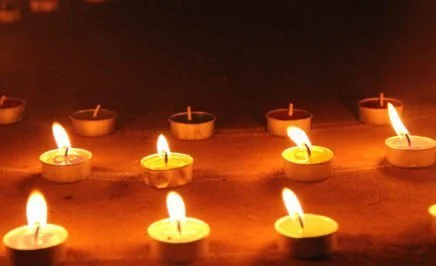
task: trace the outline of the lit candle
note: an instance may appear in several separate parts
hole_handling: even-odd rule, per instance
[[[431,230],[434,236],[436,236],[436,204],[432,205],[428,210],[428,211],[431,217],[430,226],[431,224]]]
[[[16,2],[9,1],[3,0],[4,1],[0,1],[0,23],[12,23],[17,21],[20,20],[21,16],[21,11],[16,3]]]
[[[191,107],[189,105],[187,108],[187,112],[178,113],[171,116],[169,120],[171,132],[173,136],[179,139],[186,140],[196,140],[207,139],[213,136],[215,129],[215,124],[216,118],[213,114],[205,112],[197,111],[191,111]]]
[[[3,238],[3,243],[6,248],[6,257],[9,265],[16,266],[43,265],[57,265],[61,264],[65,256],[65,243],[68,237],[68,231],[60,226],[52,224],[47,224],[47,206],[43,195],[38,191],[33,191],[29,197],[26,209],[28,225],[16,228],[8,232]]]
[[[114,132],[116,123],[116,120],[118,116],[116,112],[106,109],[102,109],[101,105],[97,105],[95,109],[87,109],[78,111],[69,116],[72,122],[73,129],[76,134],[81,136],[92,137],[102,136],[110,134]]]
[[[164,188],[180,186],[192,181],[193,169],[193,163],[194,161],[192,157],[188,155],[180,153],[175,153],[170,151],[168,144],[164,136],[160,134],[157,144],[157,154],[153,154],[145,157],[141,160],[141,164],[144,169],[144,180],[146,184],[156,188]]]
[[[280,248],[289,256],[297,258],[317,258],[326,256],[331,254],[336,245],[336,233],[339,227],[338,223],[329,217],[313,214],[304,214],[300,204],[295,194],[290,189],[284,188],[282,194],[283,200],[289,215],[286,216],[279,219],[275,222],[275,229],[278,233],[280,237]]]
[[[30,5],[30,9],[34,12],[37,12],[46,13],[54,11],[58,9],[59,1],[60,0],[30,0],[29,5]]]
[[[330,149],[320,146],[312,146],[309,139],[304,131],[301,128],[290,126],[287,131],[289,136],[297,145],[296,147],[292,147],[287,149],[282,152],[283,166],[284,172],[287,177],[293,180],[300,181],[318,181],[326,179],[332,175],[332,162],[335,154]]]
[[[0,96],[0,124],[12,124],[21,121],[23,117],[26,102],[22,99],[13,97],[7,97],[3,95],[4,96]]]
[[[305,110],[299,109],[295,109],[293,103],[290,103],[288,109],[277,109],[270,111],[265,115],[267,120],[267,129],[270,134],[283,137],[287,136],[287,128],[291,126],[295,126],[301,128],[306,132],[310,132],[311,128],[311,122],[313,115],[309,112]]]
[[[210,233],[210,228],[208,224],[198,219],[194,218],[186,217],[185,212],[185,206],[183,200],[180,195],[175,192],[169,192],[167,196],[167,205],[169,218],[160,220],[155,222],[149,226],[147,231],[149,236],[152,240],[152,252],[155,257],[162,260],[180,263],[183,262],[191,262],[200,259],[205,256],[208,250],[208,245],[207,238]]]
[[[387,148],[387,153],[386,157],[388,162],[394,166],[408,168],[419,168],[432,166],[435,162],[436,158],[436,141],[430,138],[419,136],[410,135],[407,129],[402,122],[393,105],[389,103],[388,106],[390,120],[393,127],[398,136],[394,136],[386,139],[385,144]]]
[[[400,114],[403,112],[404,106],[403,102],[397,99],[393,98],[388,98],[384,97],[384,93],[380,93],[380,96],[377,98],[369,98],[361,100],[358,104],[359,110],[359,117],[362,122],[369,124],[380,125],[384,125],[389,124],[389,120],[387,108],[388,103],[394,104],[393,105]]]
[[[86,179],[91,173],[91,163],[92,153],[86,150],[77,148],[72,148],[67,134],[64,128],[59,123],[54,123],[52,127],[53,132],[58,148],[58,149],[51,150],[41,154],[40,159],[42,166],[42,176],[51,181],[67,183],[70,182],[74,182]]]

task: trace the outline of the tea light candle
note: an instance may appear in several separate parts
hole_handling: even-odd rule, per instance
[[[205,112],[196,111],[192,113],[190,105],[187,108],[187,112],[178,113],[173,115],[169,118],[170,127],[172,135],[178,139],[187,140],[195,140],[208,139],[214,134],[214,130],[216,118],[213,114]]]
[[[3,243],[6,249],[6,259],[9,265],[16,266],[41,265],[58,265],[63,262],[65,255],[65,244],[68,237],[68,233],[66,229],[60,226],[52,224],[47,224],[47,207],[46,202],[42,194],[37,191],[33,191],[29,197],[27,205],[27,215],[28,225],[16,228],[8,232],[3,238]]]
[[[393,105],[389,103],[388,106],[390,120],[392,125],[398,136],[391,137],[386,139],[385,143],[387,150],[386,158],[389,163],[395,166],[405,168],[420,168],[433,166],[436,160],[436,141],[430,138],[410,135],[407,129],[402,122]]]
[[[64,128],[59,123],[54,123],[52,128],[55,139],[58,146],[58,149],[47,151],[40,156],[40,160],[42,165],[42,175],[45,179],[56,182],[69,183],[86,179],[91,173],[91,165],[92,153],[84,149],[72,148],[67,134]]]
[[[21,19],[21,11],[18,7],[9,5],[7,1],[2,1],[4,2],[0,3],[0,23],[12,23],[17,21]]]
[[[178,263],[182,263],[191,262],[202,258],[206,256],[208,251],[208,243],[207,239],[210,233],[210,228],[208,224],[198,219],[186,217],[185,212],[185,206],[183,200],[180,195],[175,192],[169,192],[167,196],[167,206],[169,214],[169,218],[160,220],[150,225],[147,230],[148,234],[152,241],[151,246],[152,252],[155,257],[162,260]]]
[[[270,134],[277,136],[287,136],[287,128],[291,126],[295,126],[301,128],[306,132],[310,132],[311,128],[311,121],[313,116],[310,112],[300,109],[294,109],[293,103],[290,103],[288,109],[276,109],[271,111],[266,114],[267,125],[267,129]]]
[[[94,137],[107,135],[113,133],[115,129],[116,120],[118,116],[116,112],[106,109],[101,109],[101,105],[97,105],[95,109],[91,109],[81,110],[74,113],[70,116],[74,132],[78,135],[88,137]]]
[[[320,146],[312,146],[309,139],[303,130],[297,127],[292,126],[288,128],[288,135],[297,145],[296,147],[292,147],[285,150],[282,153],[283,166],[284,172],[287,178],[298,181],[318,181],[326,179],[332,175],[332,162],[335,154],[330,149]]]
[[[403,112],[404,106],[403,102],[397,99],[393,98],[388,98],[384,97],[384,93],[380,93],[379,98],[369,98],[361,100],[358,104],[359,110],[359,117],[362,122],[369,124],[380,125],[384,125],[389,124],[389,120],[387,108],[388,103],[394,104],[393,105],[400,114]]]
[[[434,236],[436,236],[436,204],[432,205],[428,210],[428,211],[430,215],[430,220],[431,230]]]
[[[35,12],[41,12],[46,13],[54,11],[58,9],[59,4],[59,0],[30,0],[29,5],[30,5],[30,9]]]
[[[160,135],[158,139],[157,146],[158,153],[147,156],[141,160],[141,164],[144,169],[144,181],[146,184],[156,188],[166,188],[184,185],[192,180],[193,170],[193,163],[194,161],[192,157],[186,154],[170,152],[168,144],[164,136]]]
[[[284,188],[282,194],[283,200],[289,215],[278,219],[275,223],[275,229],[278,233],[280,237],[279,247],[289,256],[297,258],[315,258],[324,257],[330,255],[336,246],[336,233],[339,227],[338,223],[329,217],[313,214],[304,214],[300,204],[295,194],[290,189]]]
[[[12,124],[21,121],[23,117],[26,102],[22,99],[13,97],[0,96],[0,124],[6,125],[7,124]]]

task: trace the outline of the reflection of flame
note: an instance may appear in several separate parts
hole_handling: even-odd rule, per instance
[[[63,127],[58,123],[53,123],[52,128],[53,134],[56,142],[59,149],[71,148],[71,146],[69,138],[67,133]]]
[[[404,136],[409,135],[409,133],[407,129],[404,125],[399,116],[394,106],[390,103],[388,103],[388,111],[390,120],[393,127],[395,131],[398,136]]]
[[[311,145],[310,141],[308,137],[305,132],[301,128],[293,126],[291,126],[287,128],[287,133],[291,140],[295,142],[297,146],[306,146],[306,144],[309,148]]]
[[[179,222],[185,220],[186,216],[185,204],[182,198],[178,193],[172,191],[168,193],[166,201],[167,205],[168,213],[171,221]]]
[[[284,202],[286,208],[288,212],[290,217],[293,219],[300,219],[304,214],[301,206],[299,201],[297,197],[292,190],[288,189],[289,188],[284,188],[282,191],[282,198]]]
[[[36,225],[41,226],[46,224],[47,222],[47,205],[44,197],[42,193],[38,191],[33,191],[30,195],[28,199],[26,211],[27,219],[29,227],[30,226],[34,226]]]
[[[166,139],[162,134],[158,136],[157,147],[158,154],[163,155],[166,153],[168,155],[170,154],[170,150]]]

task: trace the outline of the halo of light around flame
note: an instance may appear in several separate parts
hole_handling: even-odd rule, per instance
[[[301,128],[293,126],[291,126],[287,128],[287,133],[291,140],[298,146],[309,145],[307,146],[311,147],[311,143],[306,133]]]
[[[157,145],[157,150],[158,154],[163,155],[166,153],[169,155],[170,153],[170,151],[168,143],[164,135],[160,134],[158,138]]]
[[[184,202],[182,198],[178,193],[172,191],[167,194],[167,198],[166,201],[169,217],[171,221],[181,221],[185,220],[186,216],[186,211]]]
[[[302,208],[298,199],[294,192],[288,188],[284,188],[282,191],[282,197],[283,201],[291,219],[296,219],[299,217],[303,217],[304,214]]]
[[[71,144],[67,133],[65,129],[58,123],[53,123],[52,127],[52,131],[56,142],[59,149],[66,148],[71,148]]]
[[[27,202],[26,212],[28,224],[29,226],[40,225],[45,225],[47,222],[47,205],[44,197],[42,193],[38,191],[33,191],[30,195]]]
[[[388,103],[388,112],[391,123],[395,131],[398,136],[404,136],[409,133],[407,129],[403,123],[401,119],[394,106],[390,103]]]

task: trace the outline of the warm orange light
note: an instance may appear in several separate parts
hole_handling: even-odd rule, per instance
[[[71,148],[71,146],[69,138],[67,133],[63,127],[58,123],[53,123],[52,128],[53,134],[56,142],[59,149],[62,149]]]
[[[286,208],[288,212],[290,217],[295,220],[300,219],[304,214],[301,206],[299,201],[297,197],[293,191],[285,187],[282,191],[282,198],[284,202]]]
[[[305,146],[307,147],[311,147],[311,144],[309,139],[305,132],[301,128],[293,126],[291,126],[287,128],[287,133],[288,135],[291,139],[297,146],[301,146],[301,147]]]
[[[168,193],[166,201],[167,205],[168,212],[170,220],[174,222],[179,222],[185,220],[186,216],[185,204],[181,196],[177,193],[172,191]]]
[[[161,134],[162,135],[159,135],[157,143],[157,148],[158,154],[162,155],[163,157],[166,153],[169,157],[170,151],[166,138]]]
[[[398,136],[404,136],[409,135],[409,133],[407,129],[404,125],[399,116],[394,106],[390,103],[388,103],[388,111],[390,120],[393,127],[395,131]]]
[[[26,210],[27,219],[29,227],[30,226],[42,226],[46,224],[47,222],[47,205],[44,197],[42,193],[38,191],[33,191],[30,195],[28,199]]]

